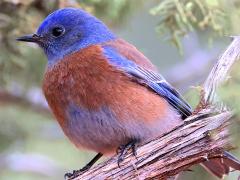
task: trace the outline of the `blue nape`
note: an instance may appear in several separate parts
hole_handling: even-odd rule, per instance
[[[117,67],[126,69],[136,67],[136,64],[120,54],[115,48],[107,45],[106,45],[104,46],[103,47],[104,51],[104,55],[108,58],[107,59],[111,64],[116,66]]]
[[[48,58],[48,63],[51,65],[63,58],[65,56],[74,52],[82,49],[89,46],[109,41],[115,39],[115,35],[108,29],[106,25],[96,18],[88,13],[80,9],[74,8],[66,8],[55,11],[51,14],[43,21],[38,30],[36,34],[43,37],[43,41],[39,44],[43,49]],[[51,34],[53,27],[62,27],[65,29],[65,33],[59,37],[55,37]]]

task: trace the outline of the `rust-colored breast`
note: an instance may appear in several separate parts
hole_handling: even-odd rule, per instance
[[[134,82],[122,72],[116,68],[110,65],[102,54],[102,50],[100,46],[92,46],[68,56],[52,67],[47,70],[44,79],[43,86],[43,90],[50,107],[61,125],[63,127],[67,120],[65,111],[70,104],[73,104],[82,108],[95,111],[104,106],[112,110],[116,116],[121,121],[140,121],[149,122],[158,121],[165,116],[169,109],[167,102],[162,98],[147,88]],[[149,67],[152,64],[148,64]]]

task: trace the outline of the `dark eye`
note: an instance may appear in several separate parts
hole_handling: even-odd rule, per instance
[[[64,31],[65,31],[63,27],[54,27],[52,30],[52,34],[54,37],[58,37],[62,35],[63,33],[64,35]]]

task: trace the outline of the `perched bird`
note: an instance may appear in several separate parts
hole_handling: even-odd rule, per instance
[[[72,8],[65,8],[56,11],[49,15],[42,23],[35,34],[19,37],[17,40],[37,43],[44,51],[48,59],[48,62],[43,82],[43,91],[49,105],[65,134],[78,148],[85,148],[99,153],[82,170],[87,170],[103,155],[115,153],[118,148],[119,152],[119,163],[123,160],[124,152],[125,148],[133,148],[133,153],[136,143],[143,142],[167,132],[171,130],[175,127],[183,123],[184,119],[192,114],[192,109],[182,97],[158,72],[153,64],[140,52],[132,45],[121,39],[111,32],[106,25],[95,17],[80,9]],[[240,170],[240,164],[238,160],[226,152],[227,160],[217,159],[207,161],[204,165],[214,174],[220,178],[225,174],[228,174],[230,167]]]

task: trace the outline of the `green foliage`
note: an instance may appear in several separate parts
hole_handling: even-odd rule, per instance
[[[104,19],[104,21],[110,25],[115,26],[121,24],[130,14],[134,12],[134,10],[140,6],[143,2],[143,0],[130,0],[132,1],[126,0],[78,0],[80,6],[85,7],[85,9],[87,9],[93,12],[96,16],[102,18],[100,19]]]
[[[20,48],[16,43],[15,39],[18,35],[33,32],[37,24],[40,20],[47,12],[40,10],[39,4],[34,4],[34,1],[30,0],[17,2],[19,1],[2,0],[4,1],[0,1],[0,55],[0,81],[2,85],[9,83],[15,79],[12,78],[19,78],[22,72],[29,67],[29,63],[22,54],[25,50]],[[28,48],[28,54],[30,55],[32,52],[32,50]]]
[[[192,31],[210,31],[212,35],[208,38],[212,38],[231,34],[233,31],[231,23],[235,23],[230,20],[236,11],[239,11],[239,6],[234,6],[238,1],[218,0],[163,0],[156,6],[151,9],[150,12],[153,16],[158,16],[160,20],[156,30],[165,37],[172,42],[181,50],[181,38],[187,34]],[[226,8],[226,5],[230,6],[232,8]]]

